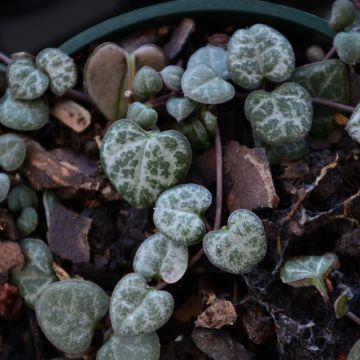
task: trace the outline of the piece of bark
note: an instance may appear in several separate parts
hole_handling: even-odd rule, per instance
[[[15,272],[20,271],[24,264],[24,258],[20,248],[18,244],[12,241],[5,241],[0,243],[0,282],[3,282],[11,271]]]
[[[88,233],[91,226],[92,220],[76,213],[68,209],[61,205],[57,205],[50,219],[50,224],[47,235],[48,243],[50,250],[62,258],[67,259],[75,263],[88,262],[90,258],[90,249],[88,241]]]
[[[225,49],[226,51],[230,37],[227,34],[223,33],[216,33],[207,37],[208,44],[215,46],[221,47]]]
[[[175,30],[170,40],[164,47],[164,51],[168,59],[172,60],[180,53],[192,32],[196,31],[195,30],[195,20],[188,18],[184,18],[179,25]]]
[[[4,238],[3,239],[15,241],[19,239],[19,234],[13,217],[11,213],[8,209],[2,208],[0,208],[0,238]]]
[[[21,296],[20,296],[18,288],[8,283],[3,283],[5,284],[0,284],[0,316],[8,320],[15,320],[20,317],[23,303]]]
[[[192,166],[193,171],[194,169],[195,176],[200,177],[201,181],[204,186],[208,186],[216,181],[216,159],[215,146],[194,159]]]
[[[203,352],[212,359],[217,360],[248,360],[253,359],[253,354],[248,350],[238,341],[230,337],[230,335],[225,332],[221,330],[198,328],[194,328],[191,334],[191,337],[195,345]]]
[[[309,174],[310,170],[309,165],[305,162],[301,160],[293,162],[282,162],[283,172],[283,174],[279,177],[280,179],[289,180],[295,180],[293,181],[304,179],[305,176]]]
[[[224,172],[229,176],[231,184],[227,192],[226,200],[227,206],[230,212],[240,208],[251,210],[265,207],[274,208],[279,204],[279,199],[275,191],[269,164],[266,157],[264,149],[258,148],[254,149],[250,149],[245,146],[240,145],[234,141],[230,141],[225,148],[224,155]]]
[[[73,130],[78,133],[82,132],[90,126],[91,122],[91,116],[89,111],[85,108],[74,101],[69,99],[60,99],[54,105],[51,110],[52,115],[57,118],[60,122]]]
[[[212,328],[219,329],[226,325],[232,325],[235,323],[237,316],[235,309],[233,305],[230,301],[226,300],[216,299],[203,313],[199,315],[195,323],[195,327]]]

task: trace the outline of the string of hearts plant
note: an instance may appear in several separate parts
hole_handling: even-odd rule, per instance
[[[146,239],[137,250],[133,264],[134,272],[123,277],[115,287],[110,299],[103,289],[90,281],[71,279],[59,281],[52,267],[52,255],[44,242],[38,239],[27,238],[37,227],[37,196],[31,188],[21,185],[11,188],[8,174],[0,174],[0,201],[7,199],[9,208],[17,217],[17,228],[24,239],[19,242],[27,262],[21,271],[13,273],[13,281],[18,287],[27,305],[36,311],[37,320],[46,337],[58,349],[69,354],[80,354],[89,348],[96,328],[109,311],[113,334],[97,352],[97,360],[126,358],[131,359],[159,359],[160,346],[156,331],[171,318],[174,306],[172,295],[163,289],[179,280],[204,254],[214,266],[229,273],[242,274],[250,272],[264,259],[267,249],[267,240],[262,222],[256,214],[248,210],[238,209],[231,213],[225,226],[221,227],[223,186],[222,181],[222,144],[216,113],[216,105],[231,101],[237,94],[239,87],[251,92],[246,94],[245,114],[251,125],[255,144],[265,149],[270,162],[275,163],[285,158],[291,160],[301,158],[308,150],[307,137],[326,135],[333,126],[332,113],[318,104],[354,111],[346,128],[352,138],[360,143],[360,105],[354,109],[349,106],[349,88],[345,63],[356,63],[360,58],[354,49],[358,33],[340,33],[333,42],[341,60],[331,59],[295,68],[295,55],[291,44],[282,34],[267,25],[257,24],[245,29],[236,30],[226,49],[208,44],[191,54],[185,69],[176,65],[168,65],[161,49],[153,45],[144,45],[132,52],[126,51],[117,44],[108,42],[96,47],[88,59],[84,69],[84,88],[91,101],[110,123],[101,144],[100,155],[101,168],[123,199],[136,208],[154,208],[153,221],[158,231]],[[48,96],[63,96],[76,85],[77,73],[74,61],[57,49],[46,49],[38,54],[35,60],[27,54],[15,54],[7,66],[7,90],[0,104],[0,123],[9,129],[21,131],[32,131],[43,127],[49,120]],[[323,279],[339,265],[335,254],[320,256],[303,257],[289,260],[281,270],[281,281],[294,286],[315,285],[327,302],[328,296]],[[202,151],[212,146],[215,139],[217,184],[216,191],[216,213],[213,229],[209,229],[204,215],[213,201],[211,192],[201,185],[182,183],[191,167],[193,150]],[[25,141],[16,134],[0,135],[0,165],[4,171],[10,173],[20,167],[26,157]],[[354,20],[347,1],[337,0],[330,23],[334,28],[342,30]],[[162,132],[157,125],[159,105],[165,105],[166,110],[177,122]],[[188,247],[200,243],[203,247],[189,260]],[[275,90],[267,91],[266,86],[271,83]],[[113,73],[117,74],[116,81],[110,81]],[[165,95],[155,96],[165,90]]]

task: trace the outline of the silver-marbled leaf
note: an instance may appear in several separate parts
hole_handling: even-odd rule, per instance
[[[331,10],[331,15],[329,21],[329,25],[333,30],[338,31],[342,31],[348,26],[352,24],[356,18],[357,14],[357,11],[352,1],[346,0],[337,0],[333,2]]]
[[[252,126],[254,134],[267,144],[273,146],[277,146],[299,141],[307,135],[311,127],[313,113],[312,100],[310,95],[306,89],[295,83],[285,83],[273,91],[269,92],[258,90],[251,93],[247,98],[245,104],[245,113]]]
[[[193,67],[201,64],[205,64],[211,67],[215,71],[217,75],[224,79],[229,79],[229,73],[227,67],[227,51],[221,47],[212,45],[207,45],[201,48],[200,48],[193,53],[189,59],[187,64],[187,68]]]
[[[360,104],[358,104],[351,116],[346,126],[346,130],[351,138],[352,138],[359,143],[360,143]]]
[[[175,91],[180,91],[181,89],[181,79],[184,72],[183,68],[179,66],[175,65],[169,65],[167,66],[161,70],[160,75],[161,77],[163,82],[168,89]]]
[[[150,106],[149,105],[138,102],[133,102],[133,103],[129,105],[126,118],[134,121],[141,127],[145,130],[148,130],[153,127],[156,123],[158,118],[158,114],[157,111]]]
[[[173,241],[188,246],[200,242],[205,234],[206,230],[204,222],[204,214],[211,204],[212,200],[212,195],[205,187],[195,184],[182,184],[174,187],[162,193],[156,202],[153,217],[155,226],[166,236]]]
[[[199,103],[212,104],[217,104],[226,102],[232,99],[235,94],[235,89],[231,84],[223,79],[209,66],[204,64],[200,64],[189,68],[183,74],[181,81],[181,86],[185,96]]]
[[[39,129],[49,122],[49,108],[45,101],[41,98],[35,99],[31,101],[19,100],[14,99],[9,90],[8,90],[0,102],[0,122],[2,125],[15,130],[24,131],[31,131]]]
[[[61,96],[67,91],[71,89],[75,86],[77,79],[77,69],[74,61],[69,56],[59,49],[55,48],[46,48],[39,53],[36,58],[36,63],[37,67],[48,75],[50,79],[50,87],[52,92],[56,95]]]
[[[188,250],[185,245],[173,242],[161,233],[156,233],[145,240],[138,249],[135,255],[133,265],[135,272],[141,274],[147,279],[161,279],[168,283],[175,283],[185,274],[188,262]]]
[[[9,87],[14,98],[22,100],[32,100],[37,98],[43,95],[49,85],[49,80],[48,76],[38,69],[36,67],[34,61],[30,58],[24,57],[26,58],[16,58],[9,64],[8,69],[7,76]]]
[[[10,189],[10,179],[8,175],[4,173],[0,173],[0,203],[4,201],[7,197]]]
[[[146,132],[138,125],[134,121],[123,119],[114,123],[108,130],[103,140],[100,151],[102,168],[109,179],[124,199],[135,207],[144,208],[151,206],[163,191],[181,181],[186,175],[189,169],[192,157],[191,148],[185,136],[175,130],[164,131],[160,133],[154,132]]]
[[[337,269],[339,266],[339,261],[336,255],[331,253],[321,256],[301,256],[293,258],[287,261],[281,270],[281,279],[284,283],[295,287],[310,286],[315,286],[322,295],[325,300],[328,296],[324,280],[331,271]]]
[[[14,134],[5,134],[0,136],[0,166],[6,171],[13,171],[18,169],[22,164],[25,158],[26,154],[26,147],[25,142],[21,138]]]
[[[345,63],[350,65],[354,65],[360,61],[360,33],[355,31],[349,32],[341,32],[336,35],[333,41],[333,45],[335,48],[340,59]]]
[[[148,334],[144,334],[133,336],[122,336],[112,335],[110,339],[99,349],[96,356],[96,360],[158,360],[160,357],[160,343],[157,334],[154,332]]]
[[[148,286],[145,279],[142,275],[136,273],[132,273],[123,277],[116,286],[112,294],[110,304],[110,316],[113,330],[116,335],[124,335],[128,336],[151,333],[155,331],[165,324],[171,316],[173,311],[174,302],[171,294],[165,291],[161,291]]]
[[[150,97],[158,93],[162,89],[163,85],[162,80],[159,73],[151,67],[147,66],[142,66],[136,74],[134,78],[134,93],[137,98],[142,99]]]
[[[167,100],[166,104],[166,108],[169,114],[173,117],[179,122],[184,119],[188,117],[195,109],[196,107],[196,103],[190,99],[185,97],[171,97]]]
[[[232,36],[228,44],[228,57],[227,62],[230,78],[237,84],[247,89],[256,89],[263,81],[280,82],[287,80],[294,69],[295,63],[295,57],[293,49],[290,43],[281,33],[269,26],[262,24],[256,24],[249,28],[237,30]]]
[[[265,256],[267,248],[267,244],[266,235],[261,221],[255,214],[248,210],[240,209],[232,212],[228,220],[228,225],[218,230],[212,231],[206,234],[203,240],[203,245],[205,253],[212,264],[221,269],[230,273],[239,274],[251,271],[258,263],[262,261]]]
[[[23,254],[25,258],[25,266],[18,272],[14,272],[12,276],[12,281],[19,289],[21,295],[24,299],[27,306],[34,309],[36,300],[43,290],[47,288],[52,283],[58,281],[52,266],[53,259],[50,251],[45,243],[39,239],[27,238],[21,240],[19,243]]]
[[[105,292],[98,286],[91,282],[83,280],[63,280],[65,281],[55,282],[42,291],[35,305],[36,316],[41,329],[49,341],[57,348],[66,353],[79,353],[85,351],[90,345],[94,332],[96,324],[104,317],[108,310],[109,301]]]

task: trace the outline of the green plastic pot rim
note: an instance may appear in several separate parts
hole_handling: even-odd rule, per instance
[[[100,40],[110,37],[114,34],[138,26],[141,28],[143,24],[156,19],[159,20],[175,16],[181,17],[222,12],[236,12],[244,14],[261,16],[270,18],[281,21],[285,21],[308,29],[325,37],[330,39],[335,36],[335,32],[329,28],[326,20],[312,14],[290,7],[278,4],[255,0],[226,0],[226,2],[219,0],[177,0],[141,8],[112,18],[91,27],[75,36],[61,45],[60,49],[70,55],[73,55],[82,49]]]

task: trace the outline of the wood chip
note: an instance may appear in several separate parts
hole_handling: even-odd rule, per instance
[[[68,209],[61,205],[57,205],[50,219],[50,224],[47,235],[48,243],[50,250],[62,258],[67,259],[75,263],[88,262],[90,258],[90,248],[88,242],[88,233],[91,226],[92,220],[76,213]]]
[[[89,111],[85,108],[72,100],[68,99],[62,99],[57,101],[51,110],[52,115],[56,117],[60,122],[73,130],[78,133],[82,132],[90,126],[91,122],[91,116]]]
[[[230,212],[240,208],[251,210],[264,207],[274,208],[279,204],[279,199],[275,191],[269,164],[266,157],[264,149],[250,149],[245,146],[240,145],[234,141],[230,141],[225,148],[224,155],[224,168],[225,172],[229,177],[232,184],[228,190],[226,200],[227,206]]]
[[[0,282],[3,282],[11,271],[20,271],[24,264],[24,258],[20,248],[18,244],[12,241],[5,241],[0,243]]]
[[[3,239],[15,241],[19,239],[19,234],[12,214],[9,210],[4,208],[0,208],[0,238],[4,238]]]

